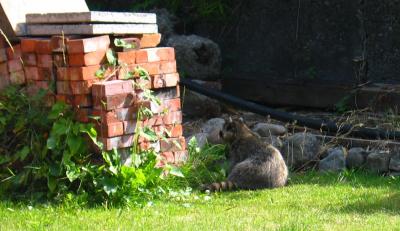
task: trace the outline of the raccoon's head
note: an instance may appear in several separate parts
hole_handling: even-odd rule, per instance
[[[220,134],[221,139],[226,143],[231,143],[237,139],[240,138],[241,130],[242,132],[242,127],[245,126],[243,121],[240,117],[240,119],[232,119],[230,116],[229,120],[226,120],[222,130],[221,130],[219,136]]]

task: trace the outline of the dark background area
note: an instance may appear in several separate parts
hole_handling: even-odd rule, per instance
[[[284,81],[291,80],[297,82],[321,82],[333,84],[344,84],[349,85],[362,83],[366,81],[383,82],[391,82],[400,80],[400,1],[396,0],[284,0],[254,0],[250,1],[238,0],[229,1],[225,0],[174,0],[170,1],[154,0],[131,1],[125,0],[116,1],[108,0],[86,0],[91,10],[124,11],[146,11],[156,8],[166,8],[179,17],[179,22],[176,27],[177,33],[186,34],[197,34],[212,39],[220,45],[223,57],[223,78],[237,79],[252,79]]]

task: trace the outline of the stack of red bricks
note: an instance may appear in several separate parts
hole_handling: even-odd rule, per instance
[[[157,134],[160,139],[151,141],[141,138],[139,141],[141,149],[153,148],[161,153],[167,163],[178,163],[183,161],[187,156],[185,144],[185,140],[182,135],[182,119],[180,93],[178,84],[179,78],[176,67],[175,53],[173,48],[152,47],[150,48],[134,49],[122,51],[117,53],[118,61],[121,67],[118,73],[118,80],[100,82],[93,84],[92,95],[93,95],[94,115],[100,117],[99,133],[104,144],[106,150],[130,148],[134,143],[134,139],[137,126],[152,128]],[[150,81],[145,81],[137,77],[133,79],[127,77],[129,72],[134,72],[136,67],[141,67],[148,71],[150,75]],[[136,116],[140,106],[149,108],[155,116],[138,120]],[[151,89],[156,97],[160,99],[161,103],[160,105],[145,98],[143,92],[142,88]],[[141,40],[139,43],[142,48],[145,41]],[[137,86],[141,83],[141,87]]]
[[[57,100],[65,102],[73,106],[78,116],[78,120],[82,122],[89,122],[89,118],[93,105],[91,93],[92,84],[101,80],[96,76],[96,72],[101,69],[101,64],[105,62],[106,53],[109,48],[110,44],[109,36],[98,36],[100,37],[84,38],[64,38],[64,42],[61,39],[59,43],[63,43],[66,45],[60,50],[53,53],[53,58],[56,65],[57,77]]]
[[[11,84],[20,85],[25,84],[25,76],[22,63],[21,56],[21,47],[18,43],[12,47],[9,47],[6,41],[1,38],[0,41],[0,89],[4,89],[6,87]]]
[[[52,47],[50,38],[21,38],[21,45],[22,57],[26,80],[27,90],[28,94],[33,95],[37,94],[41,90],[47,91],[44,104],[46,106],[51,106],[55,101],[55,74],[53,62],[52,57]]]

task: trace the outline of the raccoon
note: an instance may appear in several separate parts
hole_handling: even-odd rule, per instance
[[[208,185],[204,189],[212,191],[221,191],[237,189],[255,190],[260,189],[281,187],[286,185],[288,176],[288,170],[285,162],[279,150],[278,150],[271,145],[264,143],[259,136],[250,130],[241,119],[236,119],[232,120],[231,117],[225,124],[219,135],[229,147],[229,154],[230,168],[227,180],[223,182],[218,182]]]

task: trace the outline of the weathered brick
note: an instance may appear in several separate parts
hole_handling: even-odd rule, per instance
[[[9,75],[8,64],[7,62],[3,63],[0,63],[0,77],[3,76],[7,76]]]
[[[105,60],[106,55],[106,51],[94,51],[96,52],[92,52],[84,54],[69,54],[69,65],[72,66],[86,66],[97,65],[102,64]]]
[[[167,74],[155,75],[151,77],[152,79],[152,88],[157,89],[157,88],[161,88],[172,87],[178,85],[179,79],[179,74],[177,73],[170,73],[172,74]]]
[[[41,80],[38,72],[38,68],[36,67],[26,66],[24,67],[26,79],[27,81],[32,80]]]
[[[160,140],[160,150],[163,152],[175,152],[182,151],[186,150],[186,144],[185,139],[184,137],[180,137],[178,138],[170,138],[163,140],[165,139]]]
[[[168,47],[156,47],[158,48],[153,48],[141,49],[137,51],[136,52],[136,61],[134,61],[138,64],[151,62],[166,61],[175,61],[175,53],[174,48]]]
[[[26,66],[37,66],[37,61],[36,54],[34,53],[22,53],[22,59],[25,67]]]
[[[93,96],[101,96],[99,97],[114,95],[131,93],[134,92],[134,85],[132,81],[112,80],[114,81],[107,81],[99,82],[94,84],[92,92]]]
[[[170,99],[162,101],[160,106],[157,104],[152,102],[151,105],[151,111],[154,113],[170,112],[179,111],[181,110],[181,103],[180,98],[175,98],[177,99]]]
[[[7,56],[7,52],[5,48],[0,48],[0,63],[6,62],[8,60]]]
[[[155,75],[166,74],[175,73],[177,72],[176,65],[176,61],[159,61],[161,62],[156,62],[137,64],[129,65],[121,70],[121,78],[126,77],[128,72],[134,72],[135,68],[138,67],[144,68],[147,72],[148,70],[149,75]]]
[[[92,116],[92,109],[90,108],[74,108],[75,114],[75,119],[78,121],[83,123],[87,123],[91,121],[90,117]]]
[[[106,123],[99,124],[96,126],[98,133],[99,137],[108,138],[120,136],[124,135],[124,130],[123,123],[121,122],[112,122],[114,123],[110,123],[104,124]]]
[[[130,51],[120,52],[117,53],[118,62],[120,65],[129,64],[135,64],[136,51],[134,50]]]
[[[52,36],[50,40],[51,46],[52,51],[55,52],[66,52],[67,45],[67,41],[78,38],[77,36],[71,35],[63,35],[65,36],[59,35],[54,35],[56,36]]]
[[[110,111],[98,110],[94,109],[93,112],[93,116],[98,118],[97,119],[97,120],[102,123],[107,123],[122,122],[122,121],[117,119],[117,116],[115,112],[114,111]]]
[[[155,115],[151,118],[145,119],[144,122],[144,126],[149,126],[149,127],[161,125],[181,124],[182,122],[182,113],[181,111],[177,111],[175,112],[169,112],[163,115]]]
[[[119,108],[124,108],[132,106],[136,101],[136,97],[133,91],[130,93],[104,96],[102,97],[98,96],[94,96],[93,99],[94,108],[99,110],[103,109],[108,111]]]
[[[48,81],[31,81],[27,80],[27,93],[30,95],[35,95],[39,93],[39,92],[44,90],[45,91],[49,91],[49,93],[52,93],[53,91],[51,85]]]
[[[59,53],[53,53],[53,65],[58,68],[59,67],[66,67],[70,66],[68,64],[69,61],[68,60],[68,55],[65,54],[61,52],[57,52]]]
[[[106,50],[109,48],[110,44],[110,39],[108,35],[103,35],[105,36],[101,36],[83,39],[72,39],[68,41],[67,42],[67,50],[69,54],[84,53],[88,53],[97,51],[102,50]]]
[[[175,157],[173,152],[164,152],[160,154],[161,160],[161,167],[162,165],[167,163],[171,164],[175,162]]]
[[[38,39],[36,42],[35,51],[37,54],[48,55],[52,54],[52,50],[51,41],[50,39]]]
[[[158,46],[161,40],[161,34],[141,34],[137,35],[132,35],[132,37],[140,39],[140,47],[143,48],[149,48]]]
[[[21,49],[22,53],[35,53],[36,49],[36,45],[37,39],[35,38],[21,38]]]
[[[83,81],[57,81],[57,94],[74,95],[86,95],[91,93],[91,88],[94,82],[93,80],[87,80]]]
[[[177,124],[173,125],[166,125],[154,126],[153,129],[160,137],[163,136],[170,138],[177,138],[182,136],[183,134],[183,126],[180,124]]]
[[[152,142],[148,142],[149,141],[145,142],[140,142],[139,145],[140,150],[150,150],[152,149],[157,152],[160,152],[160,142],[158,141]]]
[[[18,44],[19,45],[14,45],[11,49],[11,47],[6,48],[7,58],[8,60],[12,60],[21,58],[21,54],[22,54],[21,50],[21,46]]]
[[[76,107],[91,107],[93,103],[92,104],[92,100],[91,95],[66,95],[58,94],[56,97],[57,101],[60,101],[73,106]]]
[[[48,68],[52,68],[53,66],[53,64],[52,55],[46,54],[38,54],[37,57],[37,66],[39,67]]]
[[[9,60],[8,63],[8,69],[10,73],[14,72],[21,71],[23,70],[23,66],[21,60],[19,59],[15,59],[13,60]]]
[[[124,148],[131,147],[134,143],[134,135],[123,135],[125,136],[121,136],[109,138],[102,138],[101,140],[103,143],[105,151],[106,150],[111,150],[114,148]]]
[[[38,67],[39,80],[53,81],[56,80],[55,74],[53,68],[42,67]]]
[[[96,71],[97,71],[101,68],[100,65],[94,65],[96,66],[78,67],[72,67],[68,68],[68,70],[69,80],[73,81],[90,80],[94,80],[99,78],[97,77],[96,76]]]
[[[25,75],[23,70],[19,70],[21,71],[11,72],[10,75],[10,83],[12,84],[21,85],[25,84],[26,80],[25,79]]]

